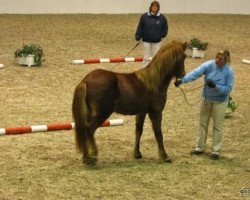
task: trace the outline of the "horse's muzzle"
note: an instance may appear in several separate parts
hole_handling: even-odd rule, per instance
[[[177,77],[179,78],[183,78],[186,74],[185,70],[184,72],[180,73],[181,74]]]

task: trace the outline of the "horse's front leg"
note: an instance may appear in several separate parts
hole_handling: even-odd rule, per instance
[[[146,114],[139,114],[137,115],[136,116],[136,129],[135,131],[136,135],[135,139],[134,156],[137,160],[138,159],[142,158],[142,155],[140,151],[140,139],[143,132],[143,127],[145,119]]]
[[[166,153],[164,146],[163,139],[162,131],[161,127],[162,119],[162,114],[161,112],[157,113],[156,112],[152,113],[149,113],[149,117],[152,123],[153,130],[154,130],[155,137],[158,145],[159,155],[160,157],[163,161],[171,163],[171,160]]]

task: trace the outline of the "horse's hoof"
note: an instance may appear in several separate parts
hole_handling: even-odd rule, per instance
[[[141,159],[142,157],[142,155],[135,155],[135,159]]]
[[[139,152],[135,153],[134,154],[135,159],[141,159],[142,158],[142,154]]]
[[[172,163],[172,160],[170,158],[166,158],[165,160],[164,158],[164,162],[168,163]]]
[[[86,157],[84,158],[83,159],[83,164],[90,165],[94,166],[96,164],[97,160],[97,158],[90,157]]]

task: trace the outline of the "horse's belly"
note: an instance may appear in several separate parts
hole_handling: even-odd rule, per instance
[[[115,112],[120,114],[129,115],[135,115],[140,113],[144,113],[148,111],[147,110],[146,106],[145,106],[141,104],[140,105],[138,104],[128,104],[116,103],[114,109]]]

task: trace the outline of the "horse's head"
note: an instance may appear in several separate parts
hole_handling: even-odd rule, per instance
[[[173,75],[174,75],[176,79],[181,78],[184,76],[185,76],[186,72],[185,71],[185,67],[184,63],[186,58],[185,50],[186,50],[187,45],[186,41],[185,43],[177,42],[173,42],[177,45],[175,50],[176,58],[175,66],[173,70],[174,70]]]

